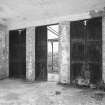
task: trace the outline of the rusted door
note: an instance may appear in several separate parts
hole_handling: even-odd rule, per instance
[[[25,78],[26,76],[26,31],[25,29],[23,30],[19,30],[21,31],[16,30],[10,31],[9,34],[9,77],[12,78]]]
[[[91,75],[90,77],[91,83],[96,83],[102,79],[102,18],[100,17],[98,18],[96,18],[85,20],[71,22],[70,27],[70,37],[71,43],[70,41],[71,47],[70,49],[71,53],[70,51],[71,57],[71,77],[70,75],[71,79],[71,82],[77,78],[81,75],[81,70],[82,70],[84,66],[89,66],[89,70]]]
[[[69,68],[71,68],[70,72],[71,82],[77,78],[80,74],[82,69],[82,67],[85,62],[85,38],[84,31],[85,33],[84,28],[84,26],[83,21],[74,21],[76,22],[71,22],[70,27],[70,54],[71,62],[70,60],[71,65],[70,63],[71,67]]]
[[[101,18],[96,18],[88,20],[87,19],[86,32],[87,37],[86,40],[87,56],[86,55],[87,59],[87,62],[89,66],[89,68],[91,72],[91,83],[96,83],[102,79],[102,18],[100,17]]]
[[[47,26],[39,26],[41,27],[36,27],[35,30],[35,79],[38,80],[47,80]]]

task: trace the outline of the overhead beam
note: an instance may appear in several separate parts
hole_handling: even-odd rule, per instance
[[[51,41],[55,42],[58,42],[60,40],[57,38],[53,39],[49,39],[47,40],[53,42]]]

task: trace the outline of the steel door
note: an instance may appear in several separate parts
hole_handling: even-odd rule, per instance
[[[22,29],[20,33],[18,30],[14,30],[9,32],[9,77],[14,78],[25,78],[26,76],[26,30],[24,29],[23,31]]]
[[[47,26],[42,26],[40,27],[36,27],[35,30],[35,79],[38,80],[47,80]]]
[[[81,73],[81,71],[84,65],[87,66],[89,66],[89,70],[91,75],[90,77],[91,83],[96,83],[102,79],[102,18],[100,17],[98,18],[96,18],[85,20],[71,22],[70,27],[70,46],[71,64],[71,68],[70,72],[71,82],[77,78]]]

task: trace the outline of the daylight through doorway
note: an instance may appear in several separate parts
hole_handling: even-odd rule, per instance
[[[58,40],[59,32],[59,28],[58,23],[57,25],[53,25],[47,26],[47,30],[48,40],[48,50],[47,48],[48,52],[47,58],[48,60],[47,66],[48,72],[48,81],[53,81],[57,82],[59,78],[58,71],[58,47],[59,41]]]

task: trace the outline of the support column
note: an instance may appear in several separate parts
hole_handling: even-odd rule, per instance
[[[102,18],[102,78],[105,83],[105,16],[103,17]]]
[[[70,22],[61,22],[59,25],[59,35],[60,33],[59,38],[59,65],[60,69],[59,67],[60,72],[58,73],[60,73],[59,78],[59,82],[62,83],[68,83],[66,84],[70,83]]]
[[[29,81],[34,81],[35,79],[35,27],[30,27],[26,29],[26,79]]]
[[[6,26],[5,37],[5,45],[6,49],[5,54],[6,59],[5,57],[6,61],[5,60],[7,70],[6,73],[8,78],[9,76],[9,31]]]
[[[8,45],[9,47],[8,38],[9,40],[8,33],[7,26],[3,25],[0,25],[0,79],[2,79],[8,77],[9,72],[8,59],[8,53],[9,55],[8,50]]]

